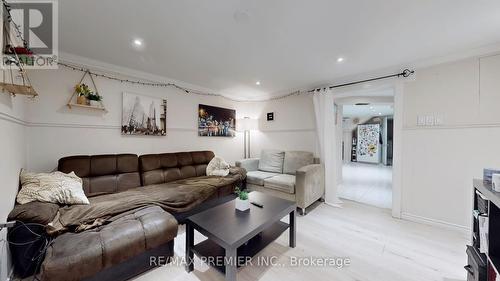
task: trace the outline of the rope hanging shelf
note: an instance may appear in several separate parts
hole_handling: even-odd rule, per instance
[[[67,105],[70,110],[74,107],[79,108],[83,108],[102,111],[107,112],[107,111],[102,102],[102,100],[98,101],[99,105],[95,105],[83,104],[78,102],[78,95],[77,91],[75,86],[75,88],[72,95],[68,101]],[[87,75],[89,76],[95,90],[95,93],[98,94],[98,92],[96,84],[89,70],[85,70],[83,75],[78,84],[78,85],[82,85],[82,83]]]
[[[8,31],[5,25],[4,26],[5,39],[8,43],[5,47],[5,51],[2,47],[2,50],[7,58],[4,58],[4,65],[9,67],[2,69],[2,80],[0,83],[0,87],[2,92],[11,94],[12,96],[21,95],[26,95],[34,98],[38,96],[38,94],[34,89],[31,84],[31,82],[20,58],[19,52],[21,51],[22,56],[30,57],[33,55],[24,47],[14,47]],[[17,84],[14,80],[19,78],[22,80],[22,84]],[[14,70],[18,72],[17,78],[14,72]],[[15,68],[12,68],[14,64]]]

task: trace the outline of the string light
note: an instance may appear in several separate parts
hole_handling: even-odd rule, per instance
[[[177,89],[186,93],[187,94],[192,94],[204,96],[220,97],[234,102],[247,102],[228,97],[223,95],[213,93],[203,92],[191,89],[172,83],[153,82],[137,80],[125,79],[110,75],[91,71],[83,67],[59,61],[58,65],[68,68],[74,71],[87,72],[95,77],[105,78],[106,79],[116,81],[123,83],[127,83],[137,85],[156,87],[171,87]],[[286,95],[271,98],[264,100],[258,100],[261,101],[265,101],[276,100],[286,98],[295,95],[301,94],[306,92],[299,91],[295,91]]]

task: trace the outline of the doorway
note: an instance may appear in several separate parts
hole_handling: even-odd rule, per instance
[[[340,99],[335,102],[342,109],[338,112],[342,114],[342,176],[338,186],[338,194],[339,198],[353,201],[386,209],[392,209],[393,202],[393,186],[392,181],[393,177],[392,168],[394,152],[393,146],[394,128],[394,98],[390,96],[372,96],[368,97],[353,97],[346,99]]]

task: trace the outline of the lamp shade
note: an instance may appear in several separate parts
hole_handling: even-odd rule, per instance
[[[237,120],[236,127],[238,131],[245,131],[258,130],[258,119],[243,118]]]

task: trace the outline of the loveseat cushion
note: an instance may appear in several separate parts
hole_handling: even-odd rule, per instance
[[[259,171],[250,171],[248,172],[247,173],[247,183],[263,186],[264,184],[264,180],[268,178],[270,178],[274,176],[279,175],[278,173],[274,173]]]
[[[177,235],[178,225],[174,217],[157,206],[152,206],[134,210],[115,217],[111,223],[94,229],[79,233],[65,233],[56,238],[48,248],[41,270],[42,280],[80,280],[93,275],[100,271],[123,262],[144,252],[164,244],[174,239]]]
[[[295,185],[296,179],[295,175],[284,174],[280,174],[266,179],[264,179],[264,187],[284,192],[292,194],[296,193],[295,192]]]
[[[313,153],[304,151],[286,151],[284,157],[283,173],[293,175],[295,175],[297,170],[304,166],[306,166],[314,163],[314,158]]]
[[[285,155],[284,151],[276,150],[262,150],[258,168],[261,171],[275,173],[283,173],[283,167],[284,155]]]

